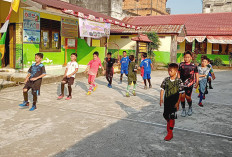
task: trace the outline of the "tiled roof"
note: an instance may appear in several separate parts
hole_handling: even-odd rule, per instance
[[[151,32],[155,32],[159,34],[177,34],[181,33],[183,29],[185,29],[184,25],[162,25],[146,26],[142,26],[142,28],[140,30],[130,29],[124,27],[114,26],[116,25],[112,26],[111,27],[111,34],[115,34],[122,33],[120,34],[127,33],[140,33]]]
[[[131,40],[144,42],[150,42],[148,43],[152,42],[148,37],[148,36],[144,34],[140,34],[139,36],[131,38],[133,39]]]
[[[132,24],[133,25],[141,26],[142,27],[158,25],[185,25],[188,37],[189,36],[194,36],[199,35],[197,36],[212,35],[232,35],[232,12],[227,12],[229,13],[218,13],[198,14],[190,14],[170,15],[150,16],[145,16],[127,17],[122,20],[125,22],[127,22]]]

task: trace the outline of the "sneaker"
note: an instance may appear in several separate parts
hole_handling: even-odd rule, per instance
[[[199,93],[198,98],[200,98],[200,94]]]
[[[149,88],[152,88],[152,85],[149,85]]]
[[[89,91],[88,90],[87,95],[91,95],[91,91]]]
[[[109,88],[112,88],[112,85],[109,85]]]
[[[96,91],[97,87],[97,85],[93,88],[93,92]]]
[[[110,88],[110,84],[106,85]]]
[[[192,107],[188,109],[188,114],[187,112],[188,116],[191,116],[193,112],[192,111]]]
[[[126,97],[130,97],[129,93],[127,91],[126,96]]]
[[[147,90],[147,86],[144,86],[144,89]]]
[[[57,99],[59,100],[63,98],[65,96],[61,94],[60,97],[59,95]]]
[[[213,89],[213,87],[211,86],[209,86],[209,89]]]
[[[72,99],[72,96],[66,96],[68,97],[64,100],[68,100]]]
[[[205,94],[208,94],[208,90],[207,91],[206,89]]]
[[[28,110],[31,111],[35,111],[33,110],[37,109],[36,105],[34,105]]]
[[[205,96],[203,96],[203,99],[205,99]]]
[[[186,111],[187,110],[183,109],[181,115],[182,117],[186,117]]]
[[[136,95],[135,91],[132,92],[133,96],[137,96]]]
[[[23,101],[23,103],[18,105],[21,107],[29,107],[29,102]]]
[[[201,103],[197,104],[201,107],[203,107],[203,104]]]

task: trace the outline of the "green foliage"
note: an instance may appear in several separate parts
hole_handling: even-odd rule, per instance
[[[214,59],[213,65],[220,66],[224,65],[223,64],[223,62],[221,58],[218,57]]]
[[[153,59],[154,55],[153,51],[155,50],[158,50],[161,44],[161,43],[158,36],[155,32],[149,32],[151,33],[146,33],[146,34],[148,37],[152,42],[148,44],[148,55],[151,59],[152,57]]]

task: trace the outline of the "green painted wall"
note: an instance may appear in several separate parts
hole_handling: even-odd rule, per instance
[[[170,63],[170,52],[158,51],[154,51],[155,57],[155,62],[167,64]]]
[[[78,39],[78,44],[77,53],[78,57],[77,60],[78,64],[83,65],[87,65],[89,61],[93,59],[93,53],[96,51],[100,52],[99,53],[99,58],[101,59],[102,63],[105,57],[105,47],[90,47],[86,42],[84,39]]]

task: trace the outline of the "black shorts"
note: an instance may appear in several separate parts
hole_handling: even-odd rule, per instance
[[[113,77],[114,71],[113,67],[107,67],[106,72],[106,77]]]
[[[185,93],[186,95],[190,97],[192,95],[193,87],[194,86],[189,86],[191,87],[184,87]]]
[[[177,119],[177,113],[175,112],[164,112],[163,115],[164,119],[168,120],[173,119]]]
[[[65,79],[64,77],[62,81],[66,82],[64,83],[67,84],[70,86],[74,84],[74,77],[70,77],[70,78],[65,77]]]
[[[39,80],[35,81],[27,81],[24,87],[23,88],[23,89],[27,89],[28,90],[32,89],[32,94],[35,93],[38,95],[40,94],[41,81]]]

